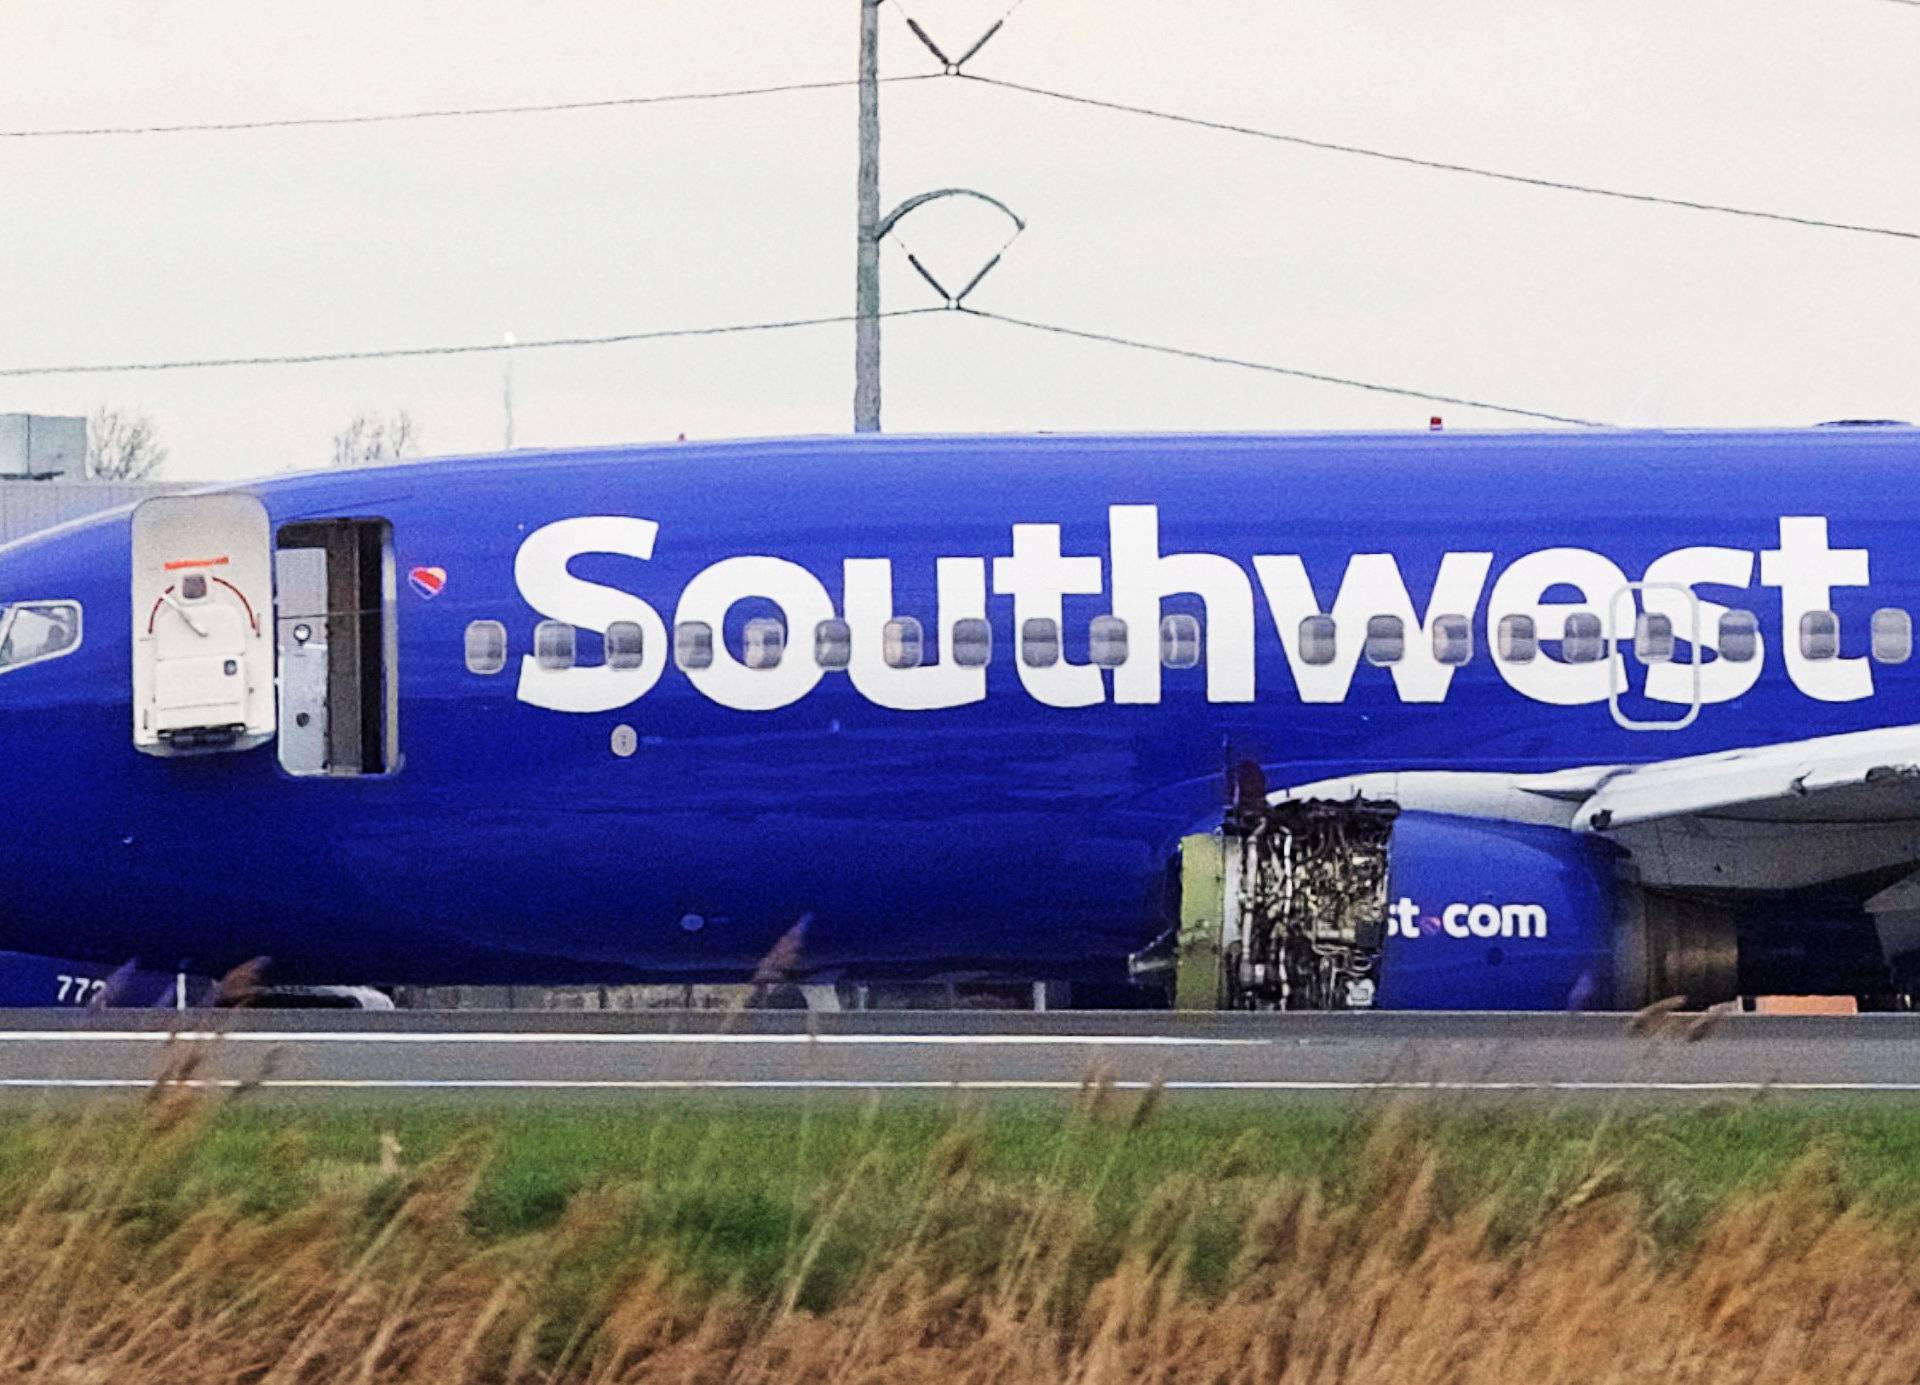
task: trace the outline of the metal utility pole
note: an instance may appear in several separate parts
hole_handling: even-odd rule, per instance
[[[879,199],[879,93],[878,60],[879,0],[858,0],[861,12],[861,43],[859,65],[859,157],[857,194],[856,335],[854,432],[875,434],[881,430],[881,350],[879,256],[881,243],[903,217],[929,202],[955,196],[975,198],[999,210],[1012,222],[1013,233],[957,295],[949,292],[915,255],[908,253],[908,262],[943,299],[947,308],[955,310],[997,264],[1026,224],[1002,202],[970,188],[949,188],[915,195],[882,217]],[[915,20],[906,18],[909,29],[941,64],[945,75],[959,75],[963,66],[994,37],[1006,20],[996,22],[957,60],[951,59]]]
[[[880,0],[859,0],[860,8],[858,215],[856,289],[855,432],[879,432],[881,413],[881,373],[879,253],[879,139],[878,40]]]

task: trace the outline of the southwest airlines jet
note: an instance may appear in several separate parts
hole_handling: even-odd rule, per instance
[[[1182,1005],[1277,1008],[1583,1008],[1767,994],[1847,994],[1892,1007],[1920,988],[1920,702],[1911,613],[1920,606],[1920,430],[1866,425],[1768,432],[843,438],[519,453],[301,476],[152,501],[0,548],[0,941],[51,1002],[81,1000],[118,966],[209,974],[264,956],[277,982],[740,981],[767,965],[806,982],[973,977],[1148,985]]]

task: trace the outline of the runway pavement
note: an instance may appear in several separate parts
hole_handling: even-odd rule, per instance
[[[207,1045],[195,1079],[317,1098],[348,1093],[483,1093],[553,1098],[674,1092],[1060,1092],[1098,1077],[1125,1088],[1161,1083],[1170,1090],[1270,1098],[1316,1094],[1644,1094],[1680,1098],[1762,1092],[1920,1096],[1920,1016],[1671,1018],[1651,1033],[1637,1032],[1624,1015],[1458,1015],[887,1012],[810,1016],[803,1013],[293,1012],[225,1013],[0,1011],[0,1094],[125,1091],[145,1087],[184,1043]]]

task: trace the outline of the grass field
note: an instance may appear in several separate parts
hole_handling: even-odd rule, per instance
[[[0,1113],[0,1373],[47,1381],[1056,1381],[1913,1380],[1920,1363],[1920,1105],[1743,1103],[1712,1107],[1399,1106],[1193,1102],[1115,1095],[1094,1082],[1074,1101],[657,1100],[585,1105],[297,1105],[157,1092],[145,1102]]]

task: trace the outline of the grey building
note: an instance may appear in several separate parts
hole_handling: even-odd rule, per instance
[[[86,480],[87,420],[83,418],[0,412],[0,544],[8,543],[59,524],[143,500],[149,496],[192,488],[192,483],[100,482]]]
[[[121,506],[131,505],[148,497],[193,488],[193,483],[107,482],[55,480],[31,481],[0,479],[0,544],[5,544],[62,523]]]
[[[84,417],[42,416],[23,413],[0,413],[0,479],[50,479],[64,476],[81,477],[86,473],[87,421]]]

